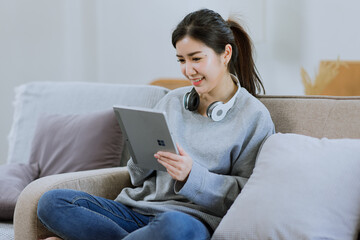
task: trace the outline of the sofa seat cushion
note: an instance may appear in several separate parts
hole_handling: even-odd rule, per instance
[[[214,235],[214,239],[244,239],[248,240],[255,239],[356,239],[360,224],[360,139],[321,139],[295,134],[274,134],[267,139],[260,150],[253,173],[242,191],[220,224]]]

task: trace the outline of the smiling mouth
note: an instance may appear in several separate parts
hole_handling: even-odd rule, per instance
[[[201,78],[199,78],[195,80],[196,79],[192,80],[191,81],[193,85],[198,85],[200,82],[201,81],[205,78],[203,77]]]

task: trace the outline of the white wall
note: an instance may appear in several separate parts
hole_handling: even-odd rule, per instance
[[[360,1],[356,0],[305,0],[301,1],[297,0],[290,0],[286,1],[276,0],[266,0],[266,21],[265,25],[266,33],[266,41],[255,44],[257,51],[257,66],[263,78],[266,89],[268,94],[304,94],[300,73],[301,66],[305,68],[313,79],[320,60],[336,60],[338,56],[342,60],[360,60],[360,28],[357,26],[360,21],[360,15],[357,13],[360,8]]]
[[[12,104],[14,86],[31,81],[80,81],[146,84],[159,77],[181,77],[171,40],[171,33],[177,24],[188,12],[204,7],[213,8],[226,18],[232,13],[240,14],[255,43],[256,51],[256,62],[268,94],[303,94],[300,76],[300,69],[303,65],[312,75],[321,59],[331,59],[360,60],[360,31],[357,26],[360,21],[360,16],[357,12],[360,7],[360,0],[287,0],[189,0],[179,1],[157,0],[135,0],[131,1],[113,0],[0,0],[0,106],[1,110],[0,131],[0,164],[5,162],[7,154],[7,137],[11,124],[13,111]]]

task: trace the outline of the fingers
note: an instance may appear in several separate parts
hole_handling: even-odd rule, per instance
[[[158,162],[164,166],[167,170],[167,171],[171,176],[172,178],[177,179],[179,178],[179,172],[176,168],[175,166],[169,164],[168,162],[160,160],[159,158],[158,161]]]
[[[155,154],[154,153],[154,157],[158,159],[158,162],[164,166],[167,170],[167,171],[171,176],[173,178],[180,181],[184,181],[188,176],[192,168],[192,160],[182,148],[177,144],[177,147],[180,155],[168,152],[164,152],[160,151]]]
[[[177,161],[181,159],[182,158],[178,155],[173,153],[167,152],[162,152],[161,151],[157,152],[154,156],[155,158],[160,159],[160,158],[165,159],[173,160]]]
[[[164,157],[160,157],[156,159],[160,162],[160,163],[166,167],[168,166],[170,167],[171,165],[171,168],[173,171],[178,170],[183,171],[186,166],[186,159],[173,159]],[[166,166],[164,165],[165,163],[166,165]]]
[[[169,152],[165,152],[161,151],[158,152],[154,155],[157,159],[156,155],[165,157],[171,159],[176,159],[174,160],[182,159],[178,156],[188,156],[184,149],[178,144],[176,144],[179,154],[179,155],[174,153]]]
[[[179,181],[184,181],[188,176],[191,169],[192,168],[188,169],[187,170],[186,165],[182,164],[177,164],[173,165],[166,161],[159,159],[158,158],[158,162],[164,166],[167,170],[167,171],[172,178]]]
[[[167,168],[171,166],[173,170],[176,169],[181,169],[182,164],[183,166],[184,160],[182,159],[177,157],[173,158],[164,156],[166,155],[155,154],[154,157],[157,158],[158,161]]]

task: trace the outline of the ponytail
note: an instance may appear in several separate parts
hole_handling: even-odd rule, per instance
[[[234,21],[229,19],[227,23],[231,30],[233,34],[235,42],[235,46],[233,46],[233,55],[230,61],[229,66],[229,71],[237,76],[240,82],[241,86],[248,90],[248,92],[255,96],[257,95],[257,92],[261,92],[262,90],[265,95],[265,90],[259,76],[258,71],[255,65],[252,54],[252,50],[253,48],[251,40],[249,36],[244,29],[240,24]]]

